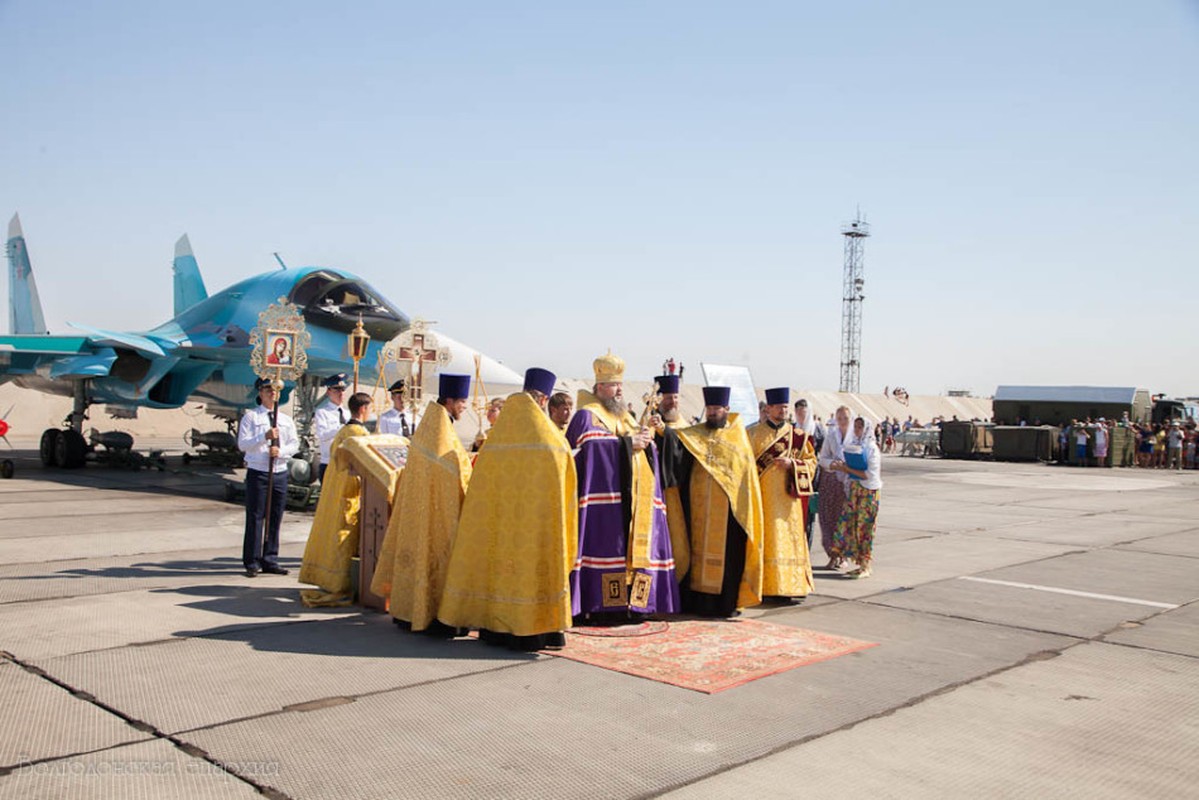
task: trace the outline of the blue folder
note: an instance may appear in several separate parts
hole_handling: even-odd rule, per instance
[[[865,453],[861,452],[860,448],[853,448],[857,451],[855,452],[849,448],[845,448],[844,457],[844,461],[850,468],[865,472],[868,466],[868,462]],[[849,477],[853,480],[861,481],[863,479],[850,473]]]

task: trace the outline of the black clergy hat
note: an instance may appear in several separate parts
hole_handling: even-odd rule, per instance
[[[766,405],[771,405],[788,404],[790,399],[790,391],[788,387],[780,387],[765,390]]]
[[[702,388],[705,406],[715,406],[728,407],[731,394],[731,388],[722,386],[707,386]]]
[[[523,389],[527,391],[530,390],[536,390],[547,396],[554,394],[554,386],[556,382],[556,375],[546,369],[533,367],[528,369],[525,374]]]
[[[676,394],[679,392],[680,378],[676,375],[663,375],[655,378],[659,388],[659,392],[663,394]]]
[[[457,399],[466,398],[470,396],[471,376],[467,374],[448,374],[444,373],[439,375],[439,397],[447,399]]]
[[[393,394],[400,393],[404,390],[405,385],[403,379],[397,381],[390,385],[389,389],[389,393]]]

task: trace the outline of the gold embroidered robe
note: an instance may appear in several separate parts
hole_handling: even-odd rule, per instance
[[[335,436],[330,447],[330,459],[321,488],[321,493],[306,545],[299,577],[299,582],[317,585],[329,595],[347,597],[352,593],[350,564],[358,549],[359,537],[358,518],[361,500],[360,479],[349,474],[349,460],[340,452],[342,443],[350,438],[370,435],[364,426],[350,422],[343,426]],[[321,593],[302,589],[302,596],[316,604],[325,604],[338,602],[334,597],[321,597]]]
[[[802,497],[793,496],[792,491],[810,494],[812,490],[811,478],[815,471],[816,457],[810,440],[801,430],[798,437],[793,437],[794,427],[788,422],[776,431],[764,422],[750,427],[747,432],[756,462],[762,494],[764,524],[762,544],[763,552],[763,596],[803,597],[815,589],[805,531],[805,504]],[[783,456],[799,463],[785,467],[774,460]],[[803,441],[797,452],[795,443],[800,437]]]
[[[762,542],[763,520],[761,491],[747,433],[732,413],[725,428],[712,429],[701,423],[677,430],[679,440],[695,460],[688,490],[690,514],[689,536],[690,550],[689,590],[709,594],[721,594],[724,577],[726,537],[730,512],[746,534],[746,556],[737,597],[738,607],[754,606],[762,601]]]
[[[389,611],[393,617],[409,622],[414,631],[424,630],[436,619],[453,541],[456,535],[461,508],[471,474],[470,458],[455,431],[449,414],[442,405],[431,403],[409,443],[408,458],[399,481],[386,535],[371,586],[372,593],[389,598]]]
[[[510,396],[475,463],[452,548],[438,619],[451,627],[472,627],[524,637],[564,630],[572,625],[569,579],[578,546],[577,480],[573,455],[565,439],[530,396],[523,392]]]

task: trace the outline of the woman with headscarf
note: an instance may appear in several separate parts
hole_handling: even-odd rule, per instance
[[[832,463],[830,470],[847,476],[850,484],[847,500],[837,524],[833,539],[833,558],[842,561],[852,559],[859,567],[847,574],[849,578],[868,578],[871,573],[873,539],[876,525],[882,484],[881,477],[881,453],[869,426],[861,416],[854,420],[853,434],[843,442],[843,460]]]
[[[843,564],[843,560],[835,555],[833,545],[834,533],[846,500],[849,480],[845,473],[832,470],[831,464],[844,460],[843,445],[845,438],[849,435],[850,415],[848,407],[842,405],[836,409],[833,424],[827,427],[824,440],[818,458],[821,474],[818,486],[819,497],[818,514],[821,532],[821,544],[829,558],[828,564],[820,569],[837,571]]]

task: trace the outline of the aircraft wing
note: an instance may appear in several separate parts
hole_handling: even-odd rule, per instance
[[[6,335],[0,334],[0,353],[12,353],[19,352],[35,354],[60,355],[76,354],[88,351],[89,343],[88,336],[75,336],[36,334],[26,335]]]
[[[89,334],[88,341],[95,345],[105,347],[125,348],[138,352],[147,357],[161,357],[166,355],[163,343],[141,335],[125,332],[115,332],[92,328],[74,323],[68,323],[71,327]],[[171,348],[173,343],[165,345]]]
[[[23,387],[54,394],[71,395],[75,380],[88,379],[89,398],[94,402],[164,408],[177,407],[187,401],[191,393],[217,370],[227,365],[231,354],[219,352],[214,348],[194,353],[187,347],[165,339],[138,334],[90,330],[88,335],[0,334],[0,382],[14,382]]]
[[[50,378],[80,378],[107,375],[117,359],[117,354],[112,348],[94,343],[87,336],[17,334],[13,335],[0,335],[0,380],[10,380],[17,376],[35,374],[48,371]]]

